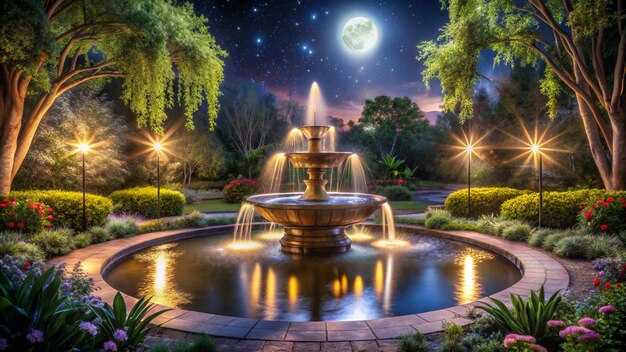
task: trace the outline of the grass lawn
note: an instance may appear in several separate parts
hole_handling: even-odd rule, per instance
[[[197,210],[201,212],[236,212],[240,209],[240,204],[232,203],[228,203],[221,199],[212,199],[208,200],[205,200],[195,203],[185,205],[183,212],[187,214]]]
[[[184,213],[187,214],[197,210],[201,212],[236,212],[240,209],[240,204],[227,203],[222,199],[213,199],[209,200],[205,200],[195,203],[185,205],[184,209]],[[396,210],[411,211],[419,212],[424,210],[426,206],[422,203],[413,201],[393,201],[390,202],[392,209]]]
[[[426,206],[424,203],[413,201],[391,201],[389,202],[393,210],[411,210],[416,212],[423,211],[425,210]]]

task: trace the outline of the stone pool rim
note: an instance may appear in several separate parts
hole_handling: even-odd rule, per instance
[[[425,334],[443,331],[442,322],[451,322],[466,326],[473,321],[462,317],[478,302],[489,302],[489,297],[496,298],[510,304],[510,293],[528,297],[531,291],[538,291],[542,284],[548,296],[569,286],[569,276],[565,268],[551,256],[522,244],[508,241],[498,237],[469,231],[448,231],[428,229],[414,225],[397,224],[396,228],[410,231],[414,234],[431,236],[466,243],[495,253],[505,257],[520,269],[522,276],[518,282],[503,290],[469,303],[421,313],[359,321],[335,321],[293,322],[234,317],[181,309],[174,309],[165,313],[154,320],[154,324],[162,324],[161,327],[195,333],[205,333],[214,336],[257,340],[303,342],[325,342],[388,339],[417,331]],[[146,248],[191,238],[222,234],[233,230],[234,224],[201,228],[183,229],[155,232],[93,245],[75,251],[66,256],[50,259],[49,263],[65,262],[71,265],[80,261],[88,275],[99,289],[94,293],[110,304],[117,291],[102,278],[106,272],[129,255]],[[121,293],[128,305],[135,304],[137,298]],[[156,310],[171,308],[157,304]],[[268,223],[254,223],[257,227]],[[379,226],[365,223],[366,226]]]

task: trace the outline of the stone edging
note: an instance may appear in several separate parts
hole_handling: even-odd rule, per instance
[[[180,309],[171,310],[156,318],[154,322],[167,328],[197,333],[205,333],[216,336],[261,340],[321,342],[328,341],[350,341],[387,339],[418,331],[425,334],[442,331],[442,322],[450,321],[460,325],[470,324],[471,320],[461,317],[478,302],[490,302],[486,297],[471,303],[423,313],[361,321],[325,322],[297,322],[262,320],[218,315]],[[549,255],[520,244],[492,236],[468,231],[445,231],[426,229],[420,226],[406,225],[398,225],[397,227],[421,234],[463,242],[503,255],[517,265],[523,271],[523,278],[512,286],[489,296],[510,304],[510,293],[528,297],[531,291],[536,291],[543,285],[547,295],[568,287],[569,276],[565,268]],[[232,231],[233,225],[195,229],[163,231],[93,245],[73,252],[66,256],[52,259],[50,263],[66,262],[69,266],[80,261],[88,275],[100,289],[95,293],[107,302],[111,303],[117,291],[103,280],[103,273],[118,261],[132,253],[152,246],[184,239]],[[127,304],[135,304],[136,298],[123,294]],[[163,309],[168,307],[157,305],[156,309]]]

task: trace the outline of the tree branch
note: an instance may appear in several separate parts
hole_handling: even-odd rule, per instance
[[[110,21],[104,21],[102,22],[96,22],[86,23],[82,25],[72,28],[61,34],[55,38],[55,42],[59,43],[60,42],[69,36],[74,35],[74,33],[91,28],[99,26],[126,26],[126,24],[120,22]]]
[[[600,29],[597,38],[591,37],[592,43],[591,47],[592,53],[592,64],[596,74],[599,86],[602,92],[602,98],[605,102],[605,104],[609,104],[609,96],[608,87],[605,76],[605,73],[602,55],[602,51],[603,29]]]
[[[70,0],[66,5],[61,8],[50,15],[50,12],[48,12],[48,17],[51,22],[55,20],[67,10],[75,3],[75,0]]]
[[[63,84],[78,74],[87,72],[92,71],[95,73],[99,72],[102,69],[111,66],[115,64],[113,61],[106,61],[94,66],[85,67],[85,68],[76,69],[67,73],[66,75],[56,81],[60,84]]]
[[[71,65],[70,68],[70,72],[76,69],[76,67],[77,61],[81,54],[84,46],[82,45],[80,45],[77,49],[72,59]]]
[[[73,88],[83,83],[93,79],[109,77],[122,77],[125,75],[117,70],[112,72],[108,72],[104,73],[93,74],[86,76],[80,78],[64,85],[60,87],[58,95],[62,94],[68,90]]]
[[[615,111],[619,110],[622,96],[624,89],[624,81],[626,74],[626,34],[622,34],[619,42],[617,58],[615,67],[614,72],[613,85],[613,89],[611,101],[611,110]]]

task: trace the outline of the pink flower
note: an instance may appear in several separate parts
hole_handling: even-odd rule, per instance
[[[600,336],[596,331],[590,330],[588,332],[578,337],[579,341],[584,342],[598,341],[600,338]]]
[[[103,347],[105,351],[117,351],[117,346],[114,341],[110,340],[108,341],[106,341],[103,345]]]
[[[561,320],[551,320],[547,321],[547,326],[552,327],[558,327],[565,326],[565,322]]]
[[[32,343],[35,344],[33,343],[43,342],[44,338],[44,335],[42,331],[36,329],[32,329],[26,336],[26,339]]]
[[[578,320],[578,323],[583,326],[588,327],[593,326],[597,324],[597,322],[595,319],[587,317],[585,317]]]
[[[616,311],[616,308],[614,306],[606,305],[608,306],[604,306],[599,309],[599,313],[608,314],[608,313],[612,313]]]
[[[507,334],[503,342],[506,349],[514,345],[519,342],[524,342],[528,343],[533,344],[537,341],[536,340],[533,336],[525,335],[511,334]]]

